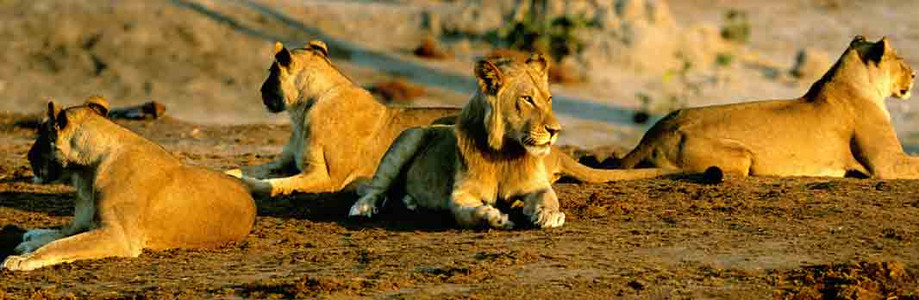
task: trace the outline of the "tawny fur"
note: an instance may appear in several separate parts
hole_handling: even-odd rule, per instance
[[[717,166],[729,173],[745,175],[802,176],[826,176],[841,177],[852,171],[875,178],[919,178],[919,160],[905,154],[890,121],[890,116],[885,103],[886,97],[909,99],[915,75],[913,71],[896,53],[886,38],[872,44],[859,35],[851,43],[833,67],[800,98],[789,100],[774,100],[679,110],[668,115],[647,132],[638,146],[623,159],[623,167],[650,166],[700,171],[710,166]]]
[[[313,41],[303,48],[288,50],[277,42],[275,59],[271,67],[270,74],[260,89],[265,106],[272,112],[288,111],[292,127],[292,132],[288,143],[277,160],[265,164],[226,171],[231,175],[244,178],[255,195],[273,196],[299,192],[310,193],[339,191],[354,184],[358,179],[369,179],[388,146],[406,128],[440,122],[453,122],[451,117],[459,113],[459,108],[418,108],[388,107],[375,100],[370,93],[353,82],[343,74],[331,63],[326,46],[322,41]]]
[[[109,106],[104,99],[93,97],[86,104],[61,111],[49,102],[48,119],[42,126],[40,136],[29,152],[29,159],[38,182],[61,181],[70,183],[76,188],[75,215],[71,223],[59,230],[31,230],[24,235],[24,240],[15,250],[23,255],[7,257],[2,268],[13,270],[28,270],[77,260],[110,257],[137,257],[144,248],[153,249],[212,247],[244,239],[254,223],[256,210],[253,200],[243,184],[236,179],[218,172],[185,165],[160,146],[104,118]]]
[[[480,88],[463,110],[455,126],[439,125],[412,128],[402,133],[389,149],[380,164],[369,186],[351,210],[351,216],[371,216],[388,191],[397,185],[405,188],[407,206],[450,210],[460,225],[468,227],[477,226],[488,226],[496,228],[510,228],[514,225],[504,213],[494,207],[498,201],[513,203],[519,200],[523,203],[523,212],[535,226],[544,228],[561,226],[566,216],[559,209],[559,203],[551,184],[562,175],[569,175],[586,182],[598,182],[655,177],[665,173],[660,169],[637,170],[596,170],[582,166],[563,153],[551,150],[561,128],[551,108],[551,96],[547,81],[548,63],[541,55],[536,55],[525,62],[501,59],[479,61],[475,69]]]

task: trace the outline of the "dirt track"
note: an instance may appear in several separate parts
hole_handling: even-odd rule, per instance
[[[525,298],[573,295],[584,297],[644,297],[741,298],[848,296],[896,296],[913,300],[919,293],[919,181],[886,181],[847,179],[822,179],[730,178],[722,185],[706,185],[691,177],[589,185],[565,183],[556,186],[569,222],[555,230],[476,231],[455,229],[448,216],[436,213],[412,213],[396,207],[369,223],[345,219],[348,207],[356,199],[354,194],[295,195],[260,202],[257,226],[246,241],[217,249],[146,252],[137,259],[108,259],[78,262],[27,272],[0,272],[0,297],[66,296],[118,298],[140,296],[231,296],[260,298],[279,296],[482,298],[500,297]],[[34,137],[23,115],[0,115],[0,225],[6,225],[0,236],[0,258],[15,246],[23,229],[61,225],[72,215],[72,189],[59,185],[37,185],[30,183],[31,172],[24,156]],[[187,161],[219,169],[269,160],[285,141],[286,127],[271,125],[227,126],[199,126],[166,119],[150,123],[130,122],[126,126],[160,143]]]

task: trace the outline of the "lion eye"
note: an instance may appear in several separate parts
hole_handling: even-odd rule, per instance
[[[535,103],[531,96],[522,96],[523,101],[524,100],[531,105],[535,106]]]
[[[551,103],[553,99],[553,98],[554,97],[550,96],[547,101],[549,103]]]

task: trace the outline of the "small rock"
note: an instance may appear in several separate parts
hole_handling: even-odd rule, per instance
[[[627,285],[633,289],[639,291],[644,290],[646,287],[646,283],[643,282],[643,281],[636,279],[637,280],[630,281]]]

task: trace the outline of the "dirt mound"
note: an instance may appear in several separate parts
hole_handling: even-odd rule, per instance
[[[780,272],[774,276],[783,297],[797,299],[919,299],[919,266],[908,266],[900,262],[890,261],[888,262],[863,262],[852,264],[824,265],[811,266],[786,272]]]

